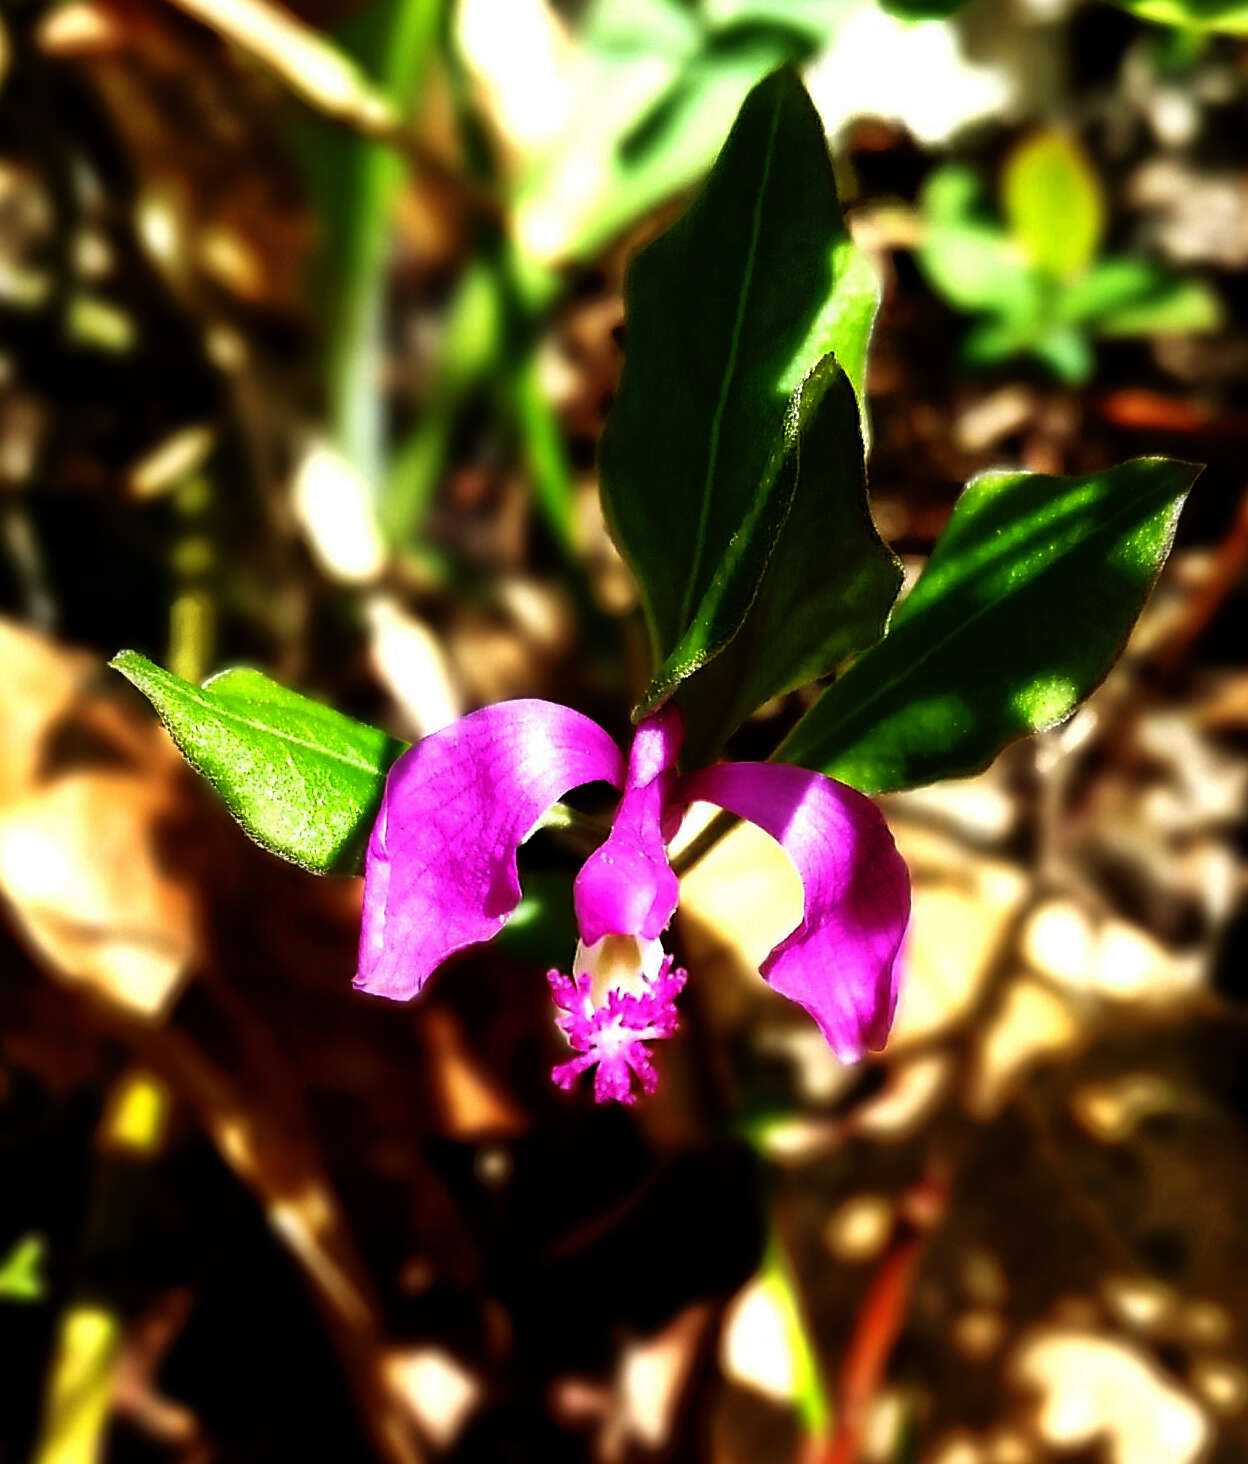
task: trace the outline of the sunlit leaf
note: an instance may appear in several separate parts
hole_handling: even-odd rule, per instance
[[[795,597],[814,587],[805,552],[781,533],[799,486],[826,494],[831,516],[866,519],[860,478],[861,444],[855,427],[831,440],[824,424],[811,440],[826,466],[799,473],[797,451],[813,423],[814,394],[802,406],[800,388],[821,358],[832,352],[852,383],[860,387],[879,290],[871,271],[844,228],[820,119],[795,74],[781,71],[752,91],[701,195],[684,217],[636,259],[628,277],[626,361],[620,393],[605,432],[600,460],[604,505],[617,542],[639,581],[660,666],[652,696],[667,693],[726,645],[744,621],[766,572],[777,575]],[[782,640],[766,648],[784,681],[811,652],[790,655]],[[856,544],[891,577],[892,567],[871,532]]]
[[[870,793],[906,788],[981,769],[1013,738],[1058,724],[1101,681],[1117,655],[1170,548],[1180,508],[1199,468],[1163,459],[1139,459],[1084,478],[1063,478],[1021,473],[989,473],[967,486],[916,587],[895,613],[891,633],[830,687],[777,753],[778,758],[815,767]]]
[[[1099,247],[1104,224],[1104,205],[1100,183],[1086,155],[1074,139],[1059,131],[1040,131],[1015,148],[1006,165],[1002,180],[1002,203],[1008,229],[1034,268],[1045,275],[1059,280],[1074,277],[1090,265]]]
[[[111,663],[149,699],[184,756],[219,792],[237,821],[257,843],[301,866],[320,873],[355,873],[380,800],[388,768],[404,747],[397,739],[285,688],[252,668],[232,668],[209,680],[203,687],[179,679],[134,651],[122,651]]]
[[[653,702],[690,676],[679,696],[686,713],[686,757],[690,764],[710,759],[735,727],[769,698],[828,672],[880,637],[901,584],[901,568],[875,531],[868,504],[856,398],[844,375],[829,356],[803,384],[780,454],[756,497],[750,516],[733,538],[687,632],[647,692]]]

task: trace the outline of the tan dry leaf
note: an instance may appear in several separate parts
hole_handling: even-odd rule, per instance
[[[177,756],[159,729],[119,710],[93,689],[102,669],[97,662],[11,624],[0,624],[0,654],[7,671],[0,699],[0,892],[23,939],[59,979],[82,985],[134,1015],[154,1020],[167,1012],[201,949],[200,910],[191,883],[168,868],[161,846],[176,808]]]
[[[903,954],[903,976],[897,1018],[889,1047],[898,1051],[957,1025],[975,1009],[1002,940],[1026,898],[1029,883],[1024,872],[1007,862],[970,851],[944,835],[897,818],[895,805],[890,805],[894,836],[911,872],[913,887],[911,924]]]
[[[1011,1367],[1017,1382],[1040,1397],[1033,1422],[1043,1442],[1058,1450],[1073,1450],[1103,1443],[1107,1464],[1197,1464],[1212,1437],[1209,1419],[1187,1392],[1181,1389],[1138,1347],[1103,1335],[1059,1328],[1037,1330],[1019,1346]]]
[[[972,1116],[985,1121],[999,1114],[1021,1080],[1040,1061],[1069,1055],[1078,1049],[1083,1039],[1081,1025],[1071,1004],[1046,986],[1025,977],[1013,980],[989,1022],[975,1032],[973,1066],[967,1083],[966,1104]]]

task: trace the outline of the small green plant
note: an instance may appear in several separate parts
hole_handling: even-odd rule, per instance
[[[1059,131],[1038,131],[1023,141],[1008,158],[1001,181],[999,217],[988,204],[980,177],[965,165],[950,164],[937,169],[928,180],[921,199],[924,228],[917,259],[929,283],[952,306],[978,318],[962,343],[963,359],[971,366],[987,366],[1019,356],[1031,356],[1064,383],[1079,384],[1093,374],[1093,338],[1195,333],[1218,329],[1222,315],[1219,297],[1204,281],[1177,273],[1159,262],[1125,254],[1098,257],[1105,225],[1104,196],[1095,172],[1079,144]]]

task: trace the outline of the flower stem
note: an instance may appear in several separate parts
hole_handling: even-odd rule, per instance
[[[609,825],[600,818],[586,814],[563,803],[557,802],[550,807],[539,821],[537,828],[571,833],[595,848],[605,840],[610,831]]]
[[[705,857],[720,841],[741,822],[735,815],[720,811],[703,830],[692,839],[689,845],[672,858],[671,867],[678,876],[683,876]]]

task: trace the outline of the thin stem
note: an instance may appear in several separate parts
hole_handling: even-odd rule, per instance
[[[699,834],[694,837],[690,844],[671,860],[671,867],[678,876],[683,876],[695,866],[729,833],[742,821],[736,816],[721,810]]]
[[[593,848],[604,842],[610,831],[610,826],[605,820],[584,813],[558,801],[549,808],[538,824],[537,828],[571,833],[582,839]]]
[[[795,1407],[804,1435],[811,1443],[819,1444],[828,1438],[832,1427],[833,1411],[820,1363],[817,1344],[810,1331],[795,1277],[778,1230],[773,1224],[763,1261],[763,1278],[783,1318],[785,1334],[794,1365]]]

